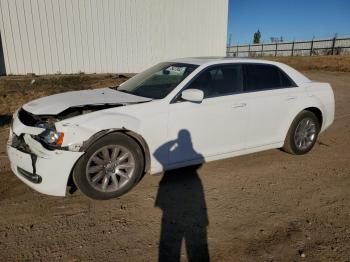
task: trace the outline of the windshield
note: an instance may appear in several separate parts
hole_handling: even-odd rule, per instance
[[[143,72],[138,74],[125,82],[119,87],[116,89],[119,91],[139,96],[155,99],[161,99],[168,95],[171,91],[191,73],[198,67],[197,65],[169,62],[160,63],[150,68]]]

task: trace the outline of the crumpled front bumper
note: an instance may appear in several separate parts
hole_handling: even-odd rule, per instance
[[[16,119],[14,128],[20,130],[27,150],[17,147],[13,143],[13,138],[18,135],[13,132],[12,127],[10,130],[10,134],[7,149],[8,156],[11,164],[11,168],[15,175],[26,184],[38,192],[55,196],[65,196],[68,179],[73,167],[76,162],[85,152],[74,152],[63,150],[48,150],[42,146],[39,142],[32,138],[30,134],[25,133],[26,131],[30,132],[34,128],[25,126]]]

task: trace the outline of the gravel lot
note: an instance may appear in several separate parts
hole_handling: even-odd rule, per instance
[[[311,79],[330,82],[334,88],[336,99],[336,119],[331,128],[321,135],[313,151],[306,156],[293,156],[278,150],[274,150],[208,163],[198,169],[190,168],[177,170],[161,176],[146,176],[134,190],[119,199],[107,201],[93,201],[86,198],[78,191],[64,198],[46,196],[35,192],[23,184],[10,172],[5,153],[5,146],[8,129],[8,112],[34,96],[48,92],[27,91],[19,96],[15,85],[10,91],[1,91],[0,128],[0,261],[23,260],[45,260],[84,261],[88,260],[121,261],[156,261],[158,257],[161,227],[168,244],[174,247],[177,238],[187,238],[188,254],[201,254],[207,242],[211,261],[350,261],[350,72],[304,71]],[[99,85],[88,83],[92,87],[115,83],[119,80],[109,75],[107,80],[96,79]],[[187,261],[187,255],[184,240],[180,255],[182,261]],[[162,219],[162,210],[167,211],[168,217]],[[32,81],[26,78],[23,85]]]

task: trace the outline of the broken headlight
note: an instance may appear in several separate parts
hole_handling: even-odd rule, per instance
[[[63,132],[57,132],[54,127],[49,127],[47,123],[38,123],[36,126],[40,128],[45,128],[45,132],[44,130],[39,136],[40,139],[49,145],[57,146],[61,146],[63,142],[64,134]]]
[[[52,145],[61,146],[63,142],[64,134],[63,132],[57,132],[56,130],[52,129],[46,129],[44,132],[39,135],[42,139],[43,140],[48,144]]]

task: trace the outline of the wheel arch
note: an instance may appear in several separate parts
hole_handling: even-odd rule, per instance
[[[309,111],[313,113],[317,118],[321,127],[323,124],[323,114],[321,110],[317,107],[307,107],[309,108],[305,108],[305,109],[301,111]],[[300,110],[299,114],[301,112]]]
[[[113,133],[122,133],[127,136],[134,140],[140,147],[143,153],[145,162],[144,172],[146,173],[149,171],[150,167],[150,151],[147,143],[143,137],[139,134],[138,133],[126,128],[120,128],[116,129],[112,129],[104,130],[100,131],[92,136],[86,141],[84,142],[82,148],[81,146],[80,151],[86,151],[94,142],[107,135]]]
[[[120,128],[122,129],[114,129],[102,130],[92,136],[87,140],[85,141],[79,151],[83,152],[87,150],[93,143],[105,136],[112,133],[122,133],[127,136],[134,140],[140,147],[142,151],[144,158],[145,163],[144,170],[144,174],[145,174],[149,172],[151,163],[150,152],[148,145],[144,138],[139,134],[131,130],[124,128]],[[75,186],[74,182],[72,178],[74,169],[76,164],[79,160],[74,164],[74,165],[71,170],[70,174],[67,181],[67,186]]]
[[[322,128],[324,120],[324,115],[320,107],[313,105],[314,106],[301,107],[294,111],[291,118],[289,118],[288,123],[287,121],[285,128],[284,126],[283,136],[284,142],[287,135],[287,134],[295,118],[303,111],[308,111],[314,113],[317,118],[319,121],[321,128]]]

